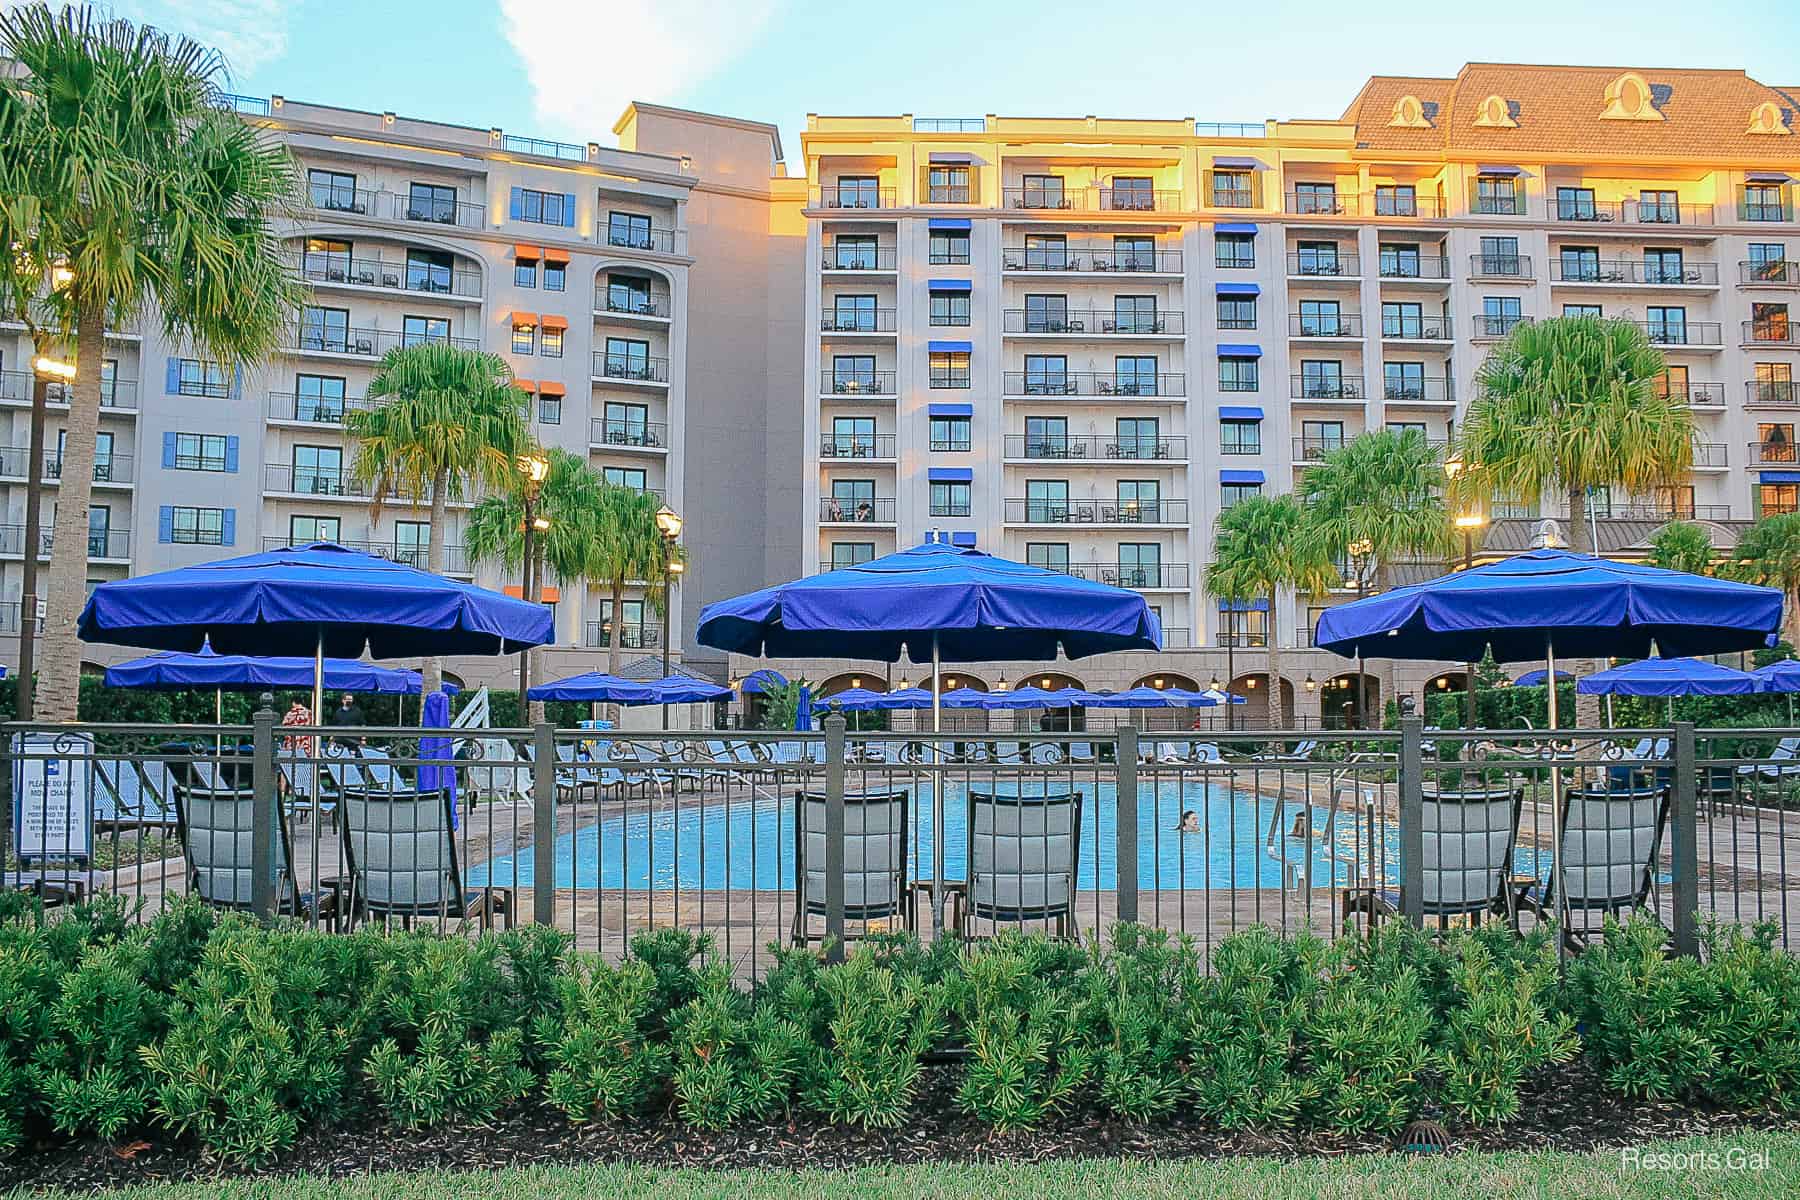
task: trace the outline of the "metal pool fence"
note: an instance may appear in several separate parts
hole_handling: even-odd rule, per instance
[[[877,930],[914,929],[923,937],[981,938],[1013,926],[1083,937],[1130,919],[1193,937],[1203,949],[1250,924],[1331,933],[1394,917],[1438,925],[1501,920],[1522,931],[1561,912],[1572,952],[1608,913],[1654,912],[1682,952],[1698,951],[1704,922],[1773,923],[1788,947],[1800,898],[1800,730],[1429,731],[1413,718],[1386,732],[1146,732],[1130,727],[1092,734],[849,733],[835,716],[817,733],[340,729],[280,726],[266,710],[249,726],[7,725],[1,746],[6,884],[49,907],[106,892],[123,896],[142,917],[176,894],[337,930],[367,923],[452,929],[550,922],[585,948],[618,957],[638,931],[669,926],[705,932],[743,975],[771,966],[773,944],[846,944]]]

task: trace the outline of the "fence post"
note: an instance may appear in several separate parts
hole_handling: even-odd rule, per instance
[[[553,724],[540,723],[532,728],[533,762],[532,778],[533,820],[532,862],[533,866],[533,921],[539,924],[553,924],[555,919],[555,844],[556,832],[555,787],[556,757]]]
[[[1671,887],[1673,944],[1677,955],[1698,956],[1698,933],[1697,796],[1698,775],[1695,730],[1693,722],[1677,722],[1674,726],[1673,754],[1672,879]]]
[[[252,731],[252,761],[253,809],[251,839],[251,904],[253,913],[261,920],[275,916],[275,852],[278,794],[275,755],[275,730],[276,715],[268,703],[253,714]]]
[[[1401,748],[1399,768],[1399,837],[1402,916],[1416,926],[1423,925],[1423,719],[1418,716],[1406,716],[1400,720]]]
[[[1116,921],[1135,923],[1138,919],[1139,886],[1138,869],[1138,778],[1139,740],[1137,728],[1129,723],[1117,728],[1115,752],[1116,782]]]
[[[825,808],[825,916],[828,962],[842,962],[845,956],[846,828],[845,796],[846,774],[846,721],[842,715],[834,711],[823,722],[825,745],[824,755],[826,799]],[[804,883],[802,879],[800,903],[804,903]]]

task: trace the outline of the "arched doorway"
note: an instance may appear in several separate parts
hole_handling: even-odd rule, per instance
[[[1353,671],[1336,675],[1322,683],[1321,710],[1321,727],[1331,729],[1380,728],[1383,716],[1380,678],[1366,672],[1362,673],[1362,704],[1358,705],[1357,674]]]
[[[819,684],[816,690],[818,700],[825,700],[838,693],[852,689],[864,689],[877,692],[886,690],[886,681],[881,675],[862,672],[845,672],[831,677]]]
[[[1194,728],[1224,727],[1223,708],[1150,708],[1127,710],[1139,728],[1148,731],[1184,731]],[[1131,685],[1132,689],[1145,688],[1156,690],[1178,689],[1193,692],[1204,690],[1198,681],[1187,675],[1165,671],[1157,671],[1142,676]]]
[[[1021,733],[1039,732],[1052,733],[1085,732],[1087,728],[1087,709],[1083,707],[1017,710],[1012,713],[1014,729]],[[1069,688],[1086,691],[1085,683],[1066,673],[1053,671],[1041,671],[1021,676],[1015,686],[1020,687],[1030,686],[1047,691],[1057,691]]]
[[[1228,692],[1245,698],[1245,704],[1232,706],[1232,711],[1228,719],[1223,709],[1215,710],[1219,715],[1218,724],[1224,725],[1230,720],[1239,728],[1274,728],[1290,723],[1288,719],[1294,711],[1294,695],[1292,682],[1284,678],[1279,679],[1279,707],[1272,707],[1267,671],[1242,673],[1231,682]]]

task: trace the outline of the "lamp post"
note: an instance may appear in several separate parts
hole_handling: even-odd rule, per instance
[[[18,672],[16,687],[16,711],[18,720],[29,720],[33,717],[38,565],[38,546],[41,539],[41,505],[45,453],[45,430],[49,387],[54,382],[69,383],[77,372],[73,363],[39,354],[33,360],[33,384],[31,408],[23,537]]]
[[[537,513],[537,506],[549,467],[548,459],[539,451],[518,456],[517,464],[523,480],[522,503],[523,512],[522,597],[529,603],[537,603],[540,589],[536,559],[536,534],[548,528],[549,522]],[[520,651],[519,678],[519,704],[522,723],[528,720],[527,695],[530,685],[530,649]]]
[[[1352,540],[1346,548],[1355,577],[1357,600],[1363,599],[1365,594],[1365,573],[1366,559],[1373,551],[1372,540],[1366,537]],[[1359,729],[1366,726],[1366,680],[1364,676],[1362,656],[1359,647],[1355,662],[1356,670],[1354,721],[1355,727]]]
[[[677,555],[677,546],[684,522],[679,514],[664,503],[655,514],[656,526],[664,541],[664,560],[662,606],[662,674],[667,679],[671,670],[671,647],[670,642],[672,590],[675,579],[685,569]],[[662,705],[664,729],[668,728],[668,704]]]
[[[1473,567],[1473,534],[1485,525],[1486,517],[1477,512],[1458,515],[1454,520],[1454,525],[1462,533],[1463,547],[1463,570],[1467,571]],[[1475,663],[1465,663],[1466,724],[1469,729],[1475,729],[1477,722],[1477,701],[1475,687]]]

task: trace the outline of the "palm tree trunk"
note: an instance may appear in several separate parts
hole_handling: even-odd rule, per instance
[[[608,674],[616,676],[620,668],[621,663],[623,612],[623,579],[616,578],[612,581],[611,592],[611,615],[608,643]],[[612,707],[612,718],[616,725],[620,719],[620,706],[615,703]]]
[[[1586,489],[1582,487],[1568,487],[1567,492],[1569,523],[1569,545],[1574,552],[1591,554],[1596,552],[1596,548],[1591,542],[1589,526],[1586,517]]]
[[[447,471],[439,469],[433,478],[427,539],[427,570],[434,575],[443,575],[445,566],[445,553],[442,529],[447,518]],[[439,690],[442,680],[442,663],[439,657],[431,656],[424,659],[421,666],[422,686],[421,711],[423,697]]]
[[[1783,619],[1783,635],[1791,648],[1800,648],[1800,585],[1787,590]]]
[[[77,365],[62,457],[46,595],[46,615],[35,716],[42,721],[71,722],[78,717],[81,647],[76,635],[76,622],[85,601],[89,551],[88,522],[99,419],[105,321],[104,307],[88,300],[77,309],[75,324]],[[26,546],[24,554],[37,554],[38,547]]]
[[[1282,695],[1277,615],[1277,599],[1272,592],[1270,599],[1270,606],[1266,632],[1268,659],[1268,707],[1270,728],[1279,729],[1285,726],[1286,718]]]

